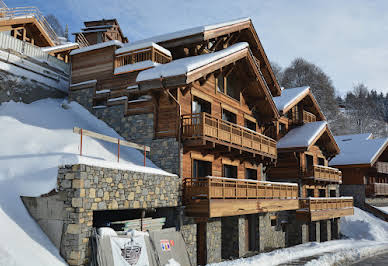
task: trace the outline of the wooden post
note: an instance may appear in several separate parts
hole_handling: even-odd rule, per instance
[[[119,162],[120,154],[120,139],[118,139],[118,153],[117,162]]]
[[[81,127],[80,134],[80,156],[82,156],[82,144],[83,132]]]
[[[144,168],[146,165],[146,146],[144,146]]]

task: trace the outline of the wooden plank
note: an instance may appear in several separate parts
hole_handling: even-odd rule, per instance
[[[88,136],[91,137],[109,142],[117,144],[119,139],[104,135],[91,131],[83,129],[82,130],[82,135]],[[123,140],[120,139],[120,145],[129,147],[137,149],[144,150],[144,149],[149,152],[150,151],[150,147],[143,145],[141,145]],[[81,134],[81,128],[75,127],[73,128],[73,132],[77,134]]]

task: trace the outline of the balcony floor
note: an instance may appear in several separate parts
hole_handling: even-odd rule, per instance
[[[185,209],[186,215],[194,217],[206,217],[210,218],[215,217],[231,216],[278,211],[293,210],[297,210],[299,207],[299,199],[213,199],[209,200],[205,199],[198,199],[194,200],[187,204]]]
[[[318,210],[314,211],[302,210],[297,210],[297,214],[296,216],[298,220],[302,220],[307,222],[314,221],[324,220],[342,217],[345,216],[349,216],[354,214],[354,209],[352,208],[345,208],[343,209],[338,209]]]

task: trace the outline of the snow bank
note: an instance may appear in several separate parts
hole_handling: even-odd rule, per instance
[[[145,70],[139,73],[136,80],[138,82],[149,80],[158,79],[162,77],[168,77],[186,74],[196,69],[218,60],[249,47],[249,44],[245,42],[241,42],[233,45],[225,49],[212,53],[189,57],[176,60],[165,64],[161,64],[153,68]]]
[[[79,157],[79,135],[72,133],[72,127],[77,126],[114,137],[120,137],[117,133],[78,104],[73,102],[69,104],[61,100],[46,99],[29,104],[11,102],[0,104],[0,137],[1,141],[0,160],[0,265],[65,265],[57,250],[35,222],[29,215],[20,199],[20,195],[37,196],[48,192],[56,186],[57,169],[60,164],[82,163],[114,168],[118,168],[164,174],[169,174],[157,168],[151,161],[147,160],[147,167],[143,167],[143,154],[139,151],[125,147],[120,150],[120,163],[116,163],[116,145],[84,137],[83,157]]]
[[[288,248],[280,249],[267,253],[263,253],[256,256],[229,261],[225,261],[220,263],[208,264],[212,266],[238,266],[259,265],[264,266],[284,264],[294,261],[300,261],[294,265],[301,265],[306,263],[306,258],[313,257],[306,265],[337,265],[348,264],[369,256],[373,256],[387,251],[388,245],[388,223],[385,222],[357,208],[354,208],[354,216],[348,216],[341,218],[341,222],[340,226],[342,235],[343,234],[350,239],[328,241],[320,243],[314,242],[303,244]]]

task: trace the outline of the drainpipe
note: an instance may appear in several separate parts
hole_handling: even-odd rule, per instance
[[[181,105],[177,100],[170,92],[165,86],[163,78],[164,77],[160,77],[160,81],[164,90],[168,93],[168,94],[175,102],[179,107],[179,111],[178,128],[178,155],[179,175],[182,179],[182,175],[181,156]]]

